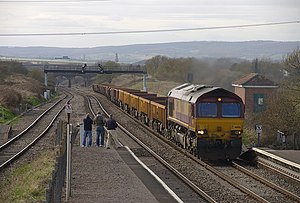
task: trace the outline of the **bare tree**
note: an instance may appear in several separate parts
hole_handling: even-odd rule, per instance
[[[287,66],[290,70],[294,72],[298,75],[300,74],[300,51],[298,47],[297,49],[292,52],[293,53],[288,54],[284,61]]]
[[[284,62],[288,70],[290,75],[287,77],[283,84],[283,87],[287,90],[293,92],[294,96],[293,97],[292,102],[295,102],[297,106],[298,105],[300,104],[300,52],[299,48],[295,50],[292,53],[288,54],[284,60]]]

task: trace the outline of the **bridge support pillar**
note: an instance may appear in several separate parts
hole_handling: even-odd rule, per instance
[[[143,77],[143,91],[147,91],[146,81],[147,75],[148,74],[144,74]]]
[[[44,82],[46,88],[47,86],[47,73],[44,74],[44,78],[45,82],[44,80],[45,84]]]

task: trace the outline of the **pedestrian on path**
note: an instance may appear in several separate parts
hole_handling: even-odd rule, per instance
[[[114,134],[114,140],[117,146],[118,144],[118,138],[116,133],[114,133],[112,135],[112,133],[118,126],[117,122],[112,118],[112,115],[109,115],[109,119],[106,122],[106,126],[108,133],[107,132],[107,137],[106,148],[109,149],[110,149],[111,142],[112,136]]]
[[[92,144],[92,128],[93,120],[91,119],[89,114],[87,114],[85,119],[83,120],[84,126],[84,137],[82,145],[82,147],[85,147],[86,145],[86,140],[88,136],[89,138],[88,146],[90,147]]]
[[[102,112],[98,112],[95,118],[94,119],[94,123],[96,127],[96,145],[97,147],[101,146],[100,147],[104,146],[104,138],[105,132],[104,128],[105,122],[101,113]],[[99,137],[101,141],[99,144]]]

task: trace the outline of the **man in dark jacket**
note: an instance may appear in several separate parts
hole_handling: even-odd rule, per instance
[[[105,122],[101,113],[102,112],[98,112],[95,118],[94,119],[94,123],[96,127],[96,144],[99,148],[100,145],[101,147],[104,146],[104,134],[105,136],[104,126]],[[99,139],[101,136],[101,141],[99,144]]]
[[[82,147],[85,147],[86,146],[86,142],[87,136],[89,137],[89,141],[88,146],[90,147],[92,144],[92,128],[93,120],[91,119],[89,114],[88,113],[86,117],[83,121],[84,125],[84,137],[82,145]]]
[[[113,131],[116,130],[116,129],[118,126],[117,122],[112,118],[112,115],[110,115],[108,120],[106,122],[106,127],[108,132],[107,135],[107,140],[106,145],[107,149],[110,149],[112,134]],[[119,144],[118,138],[116,133],[113,133],[114,135],[114,140],[116,145],[120,145]]]

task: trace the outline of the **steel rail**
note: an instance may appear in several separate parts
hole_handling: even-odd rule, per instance
[[[61,112],[63,111],[64,107],[64,105],[53,118],[49,124],[47,126],[43,132],[39,135],[31,142],[21,150],[15,154],[3,163],[0,166],[0,170],[1,170],[6,167],[6,166],[14,161],[23,154],[31,148],[36,142],[42,138],[51,127],[54,122]],[[58,101],[61,101],[67,97],[67,95],[65,95],[65,97]],[[29,130],[26,128],[27,129],[26,131],[22,131],[23,134]],[[52,106],[49,108],[51,109],[54,107]],[[56,104],[60,103],[58,102],[54,103]],[[32,127],[33,125],[31,124],[30,126]],[[36,120],[33,122],[36,123]],[[48,108],[47,113],[49,110]],[[71,100],[70,98],[69,100]]]
[[[20,138],[23,134],[33,127],[41,118],[53,108],[59,103],[67,97],[67,95],[64,96],[64,97],[59,100],[50,107],[39,116],[28,126],[21,132],[15,136],[11,139],[6,142],[0,146],[0,150],[3,150],[4,149],[16,140]]]
[[[296,183],[300,184],[300,176],[298,176],[295,174],[293,174],[289,172],[283,168],[275,165],[275,164],[271,163],[273,164],[267,162],[263,159],[259,157],[258,161],[256,162],[259,164],[264,167],[277,173],[278,174],[290,179],[293,181],[298,182]]]
[[[234,168],[235,168],[242,172],[264,184],[277,191],[287,196],[292,199],[296,200],[296,201],[300,202],[300,197],[289,191],[273,183],[258,175],[250,171],[245,168],[234,162],[232,162]]]

